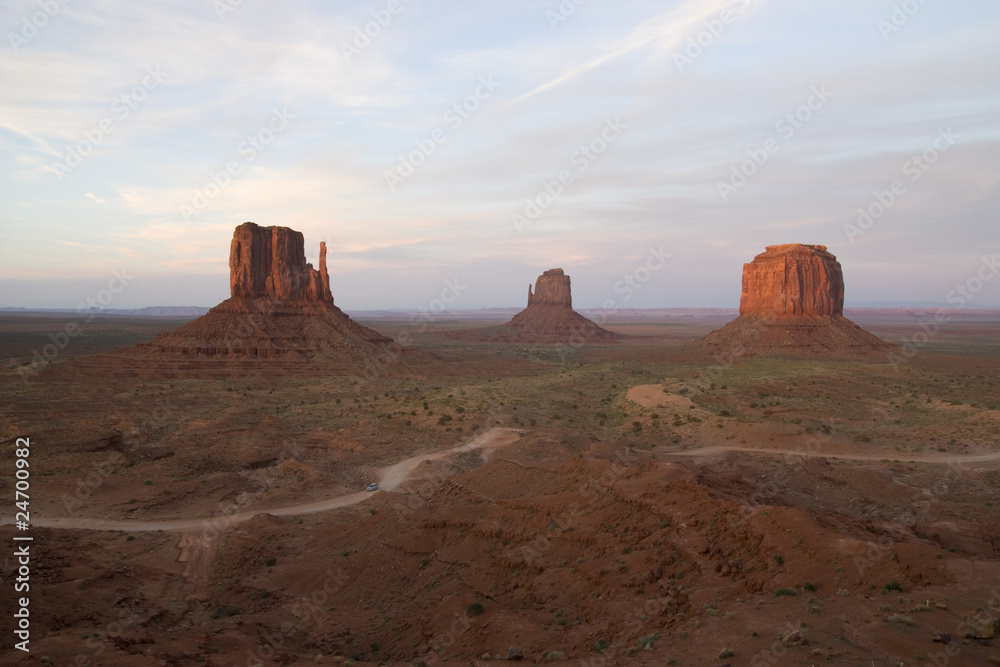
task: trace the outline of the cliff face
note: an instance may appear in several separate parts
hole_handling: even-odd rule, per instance
[[[533,294],[530,284],[528,291],[528,307],[535,305],[548,305],[561,306],[572,309],[570,278],[561,268],[546,270],[536,281],[535,289]]]
[[[262,227],[248,221],[235,229],[230,251],[230,280],[232,297],[273,298],[295,301],[317,301],[333,303],[326,263],[326,248],[323,242],[320,247],[320,267],[318,271],[305,261],[303,233],[284,227]]]
[[[744,265],[740,306],[740,315],[763,315],[781,317],[804,316],[834,317],[843,314],[844,283],[841,265],[824,245],[785,244],[766,247],[766,251],[756,256],[752,262]]]
[[[759,354],[841,357],[867,357],[885,354],[896,347],[879,339],[843,317],[844,283],[841,265],[823,245],[785,244],[768,247],[751,262],[744,265],[739,318],[708,334],[699,342],[716,351],[716,359],[722,363],[729,364],[743,357]]]

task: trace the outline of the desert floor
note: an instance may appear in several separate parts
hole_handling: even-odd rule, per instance
[[[441,359],[434,374],[323,375],[259,370],[220,377],[131,377],[125,372],[74,372],[77,359],[146,340],[180,321],[99,316],[37,374],[17,370],[72,314],[0,316],[3,496],[9,500],[0,535],[12,545],[14,440],[31,438],[31,654],[3,646],[0,662],[28,665],[480,664],[520,647],[526,661],[593,665],[1000,665],[1000,313],[970,312],[954,318],[905,356],[862,360],[714,357],[685,344],[727,321],[725,316],[634,315],[604,325],[633,338],[618,346],[461,343],[438,332],[484,322],[445,318],[417,328],[402,316],[359,320],[390,337],[407,331],[417,347]],[[857,323],[892,343],[912,339],[929,315],[908,310],[848,313]],[[3,551],[4,636],[10,637],[15,559],[12,546]]]

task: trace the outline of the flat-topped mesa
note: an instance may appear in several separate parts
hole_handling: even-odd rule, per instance
[[[536,280],[534,294],[529,283],[528,294],[528,307],[535,305],[545,305],[560,306],[572,309],[572,303],[570,277],[560,268],[547,270]]]
[[[230,258],[231,297],[274,298],[295,301],[316,301],[333,303],[326,263],[326,243],[320,243],[319,270],[315,270],[305,259],[303,234],[290,228],[276,226],[262,227],[250,221],[236,227],[231,245]]]
[[[740,316],[757,315],[783,318],[792,317],[834,317],[843,315],[844,283],[841,265],[824,245],[784,244],[765,247],[765,252],[756,256],[751,263],[744,264],[740,310]]]
[[[751,262],[744,265],[739,317],[707,335],[697,343],[713,351],[716,359],[728,364],[741,358],[762,354],[840,358],[860,358],[886,354],[896,348],[864,330],[843,316],[844,283],[841,265],[823,245],[787,244],[769,246]]]

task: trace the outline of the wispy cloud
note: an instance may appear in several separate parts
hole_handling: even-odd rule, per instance
[[[633,30],[629,35],[606,48],[594,58],[565,70],[550,80],[511,100],[508,104],[514,105],[575,79],[629,54],[651,47],[662,53],[679,49],[688,38],[705,29],[703,21],[716,17],[723,9],[739,7],[743,10],[761,5],[767,0],[689,0],[678,8],[647,20]]]

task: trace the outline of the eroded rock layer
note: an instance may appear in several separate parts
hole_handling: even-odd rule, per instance
[[[767,247],[764,253],[757,255],[752,262],[744,265],[740,306],[740,314],[783,317],[804,315],[831,316],[843,315],[844,285],[841,265],[824,245],[785,244]]]
[[[699,343],[708,347],[723,363],[731,363],[745,357],[763,354],[847,357],[885,355],[896,347],[867,332],[843,316],[844,282],[841,265],[824,245],[784,244],[769,247],[744,266],[739,318],[705,336]]]
[[[280,226],[262,227],[248,221],[237,227],[231,243],[230,256],[230,280],[231,296],[257,298],[262,297],[292,300],[305,300],[333,302],[326,265],[326,242],[320,243],[320,266],[318,271],[305,261],[304,238],[301,232]]]
[[[267,372],[280,369],[303,373],[318,372],[374,377],[400,370],[411,370],[436,364],[434,357],[396,344],[392,339],[359,324],[334,305],[326,263],[326,244],[320,243],[319,271],[305,261],[303,234],[286,227],[262,227],[249,222],[235,227],[230,256],[230,283],[232,296],[198,319],[114,355],[100,355],[82,363],[102,372],[163,376],[196,374],[209,375]]]
[[[561,268],[546,270],[536,281],[534,294],[530,285],[528,289],[528,307],[546,305],[558,306],[572,309],[570,278]]]

